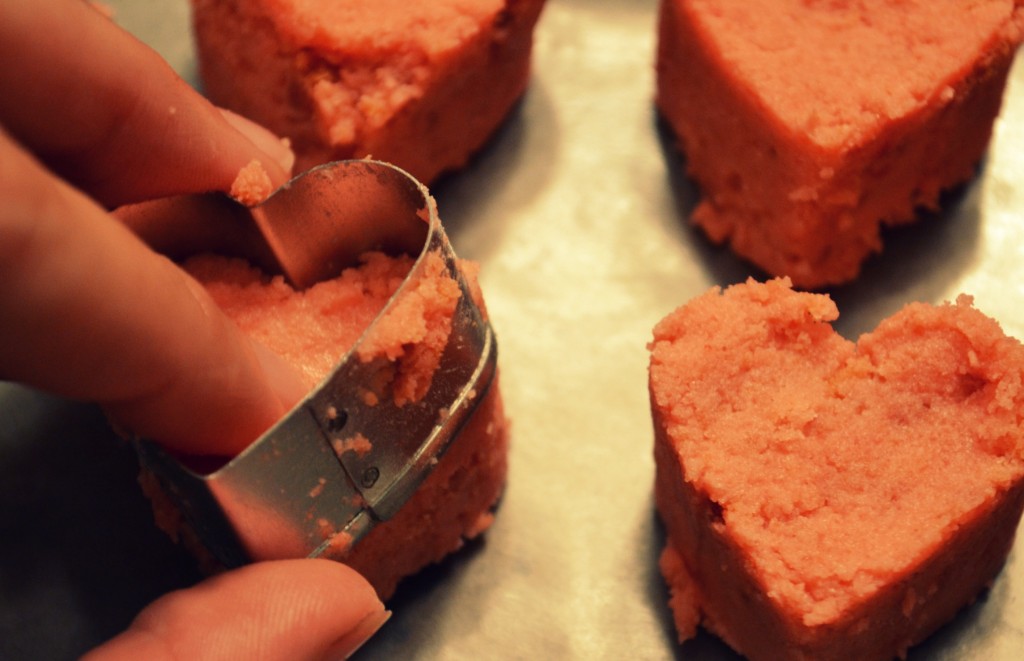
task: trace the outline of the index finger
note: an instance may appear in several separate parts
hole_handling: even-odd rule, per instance
[[[100,403],[122,427],[187,454],[234,455],[272,425],[305,393],[297,374],[279,359],[248,340],[220,310],[199,284],[167,259],[151,251],[124,226],[75,189],[51,175],[0,131],[0,248],[0,376],[65,396]]]
[[[253,160],[260,161],[275,187],[287,181],[292,156],[289,148],[269,132],[235,115],[225,115],[185,83],[158,54],[81,0],[41,0],[37,2],[0,2],[0,97],[0,124],[53,170],[110,208],[131,202],[184,193],[228,190],[241,169]]]

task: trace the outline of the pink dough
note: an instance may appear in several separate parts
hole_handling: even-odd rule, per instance
[[[691,637],[701,623],[750,660],[892,659],[926,637],[977,596],[997,575],[1010,549],[1024,505],[1024,348],[962,297],[953,305],[909,305],[854,344],[836,334],[829,324],[839,314],[828,296],[794,292],[784,279],[713,290],[673,312],[656,326],[651,346],[650,389],[656,439],[656,501],[669,535],[661,566],[672,591],[671,602],[681,640]]]

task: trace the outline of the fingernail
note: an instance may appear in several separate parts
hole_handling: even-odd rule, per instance
[[[330,647],[325,657],[325,661],[338,661],[349,658],[365,644],[388,620],[392,612],[384,609],[370,613],[365,617],[351,630],[343,636]]]
[[[286,412],[290,410],[307,394],[307,390],[297,369],[259,342],[253,340],[252,344],[257,357],[271,386]]]
[[[286,175],[290,175],[295,162],[295,155],[286,142],[267,129],[255,122],[226,109],[218,108],[230,125],[252,142],[255,146],[272,158],[284,170]]]

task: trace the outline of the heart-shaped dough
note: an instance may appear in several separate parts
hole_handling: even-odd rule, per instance
[[[787,275],[804,288],[847,281],[857,276],[863,259],[881,247],[879,225],[911,221],[918,206],[936,207],[940,191],[970,179],[987,145],[1024,21],[1024,6],[1012,0],[662,0],[657,65],[657,105],[685,151],[687,169],[704,194],[692,217],[715,242],[728,242],[738,254],[776,276]]]
[[[669,534],[661,568],[670,585],[680,639],[692,636],[699,620],[750,659],[888,659],[923,639],[970,601],[996,576],[1008,553],[1024,503],[1024,347],[961,296],[955,304],[907,306],[854,344],[836,334],[829,324],[839,313],[828,296],[794,292],[785,279],[714,289],[675,311],[657,325],[651,345],[650,388],[655,436],[657,506]]]
[[[463,168],[493,135],[525,92],[529,79],[534,28],[545,0],[372,0],[191,0],[194,36],[204,93],[217,105],[234,110],[289,139],[296,156],[295,173],[334,160],[370,157],[393,163],[428,185],[446,172]]]

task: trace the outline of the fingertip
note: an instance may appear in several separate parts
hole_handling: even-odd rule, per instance
[[[277,186],[283,185],[292,172],[295,162],[295,155],[291,148],[287,139],[280,138],[261,125],[243,116],[223,108],[217,108],[230,125],[247,139],[258,149],[269,157],[277,168],[283,173],[284,179],[270,167],[266,168],[272,179],[280,179],[273,182]]]
[[[189,659],[196,658],[257,658],[272,660],[347,658],[377,632],[390,616],[371,585],[353,569],[340,563],[321,559],[297,559],[257,563],[213,577],[195,587],[165,595],[142,611],[128,630],[92,652],[87,658],[91,661],[143,658]]]
[[[392,612],[383,608],[369,613],[352,629],[346,633],[332,645],[324,656],[324,661],[338,661],[349,658],[354,654],[376,634],[391,617]]]

